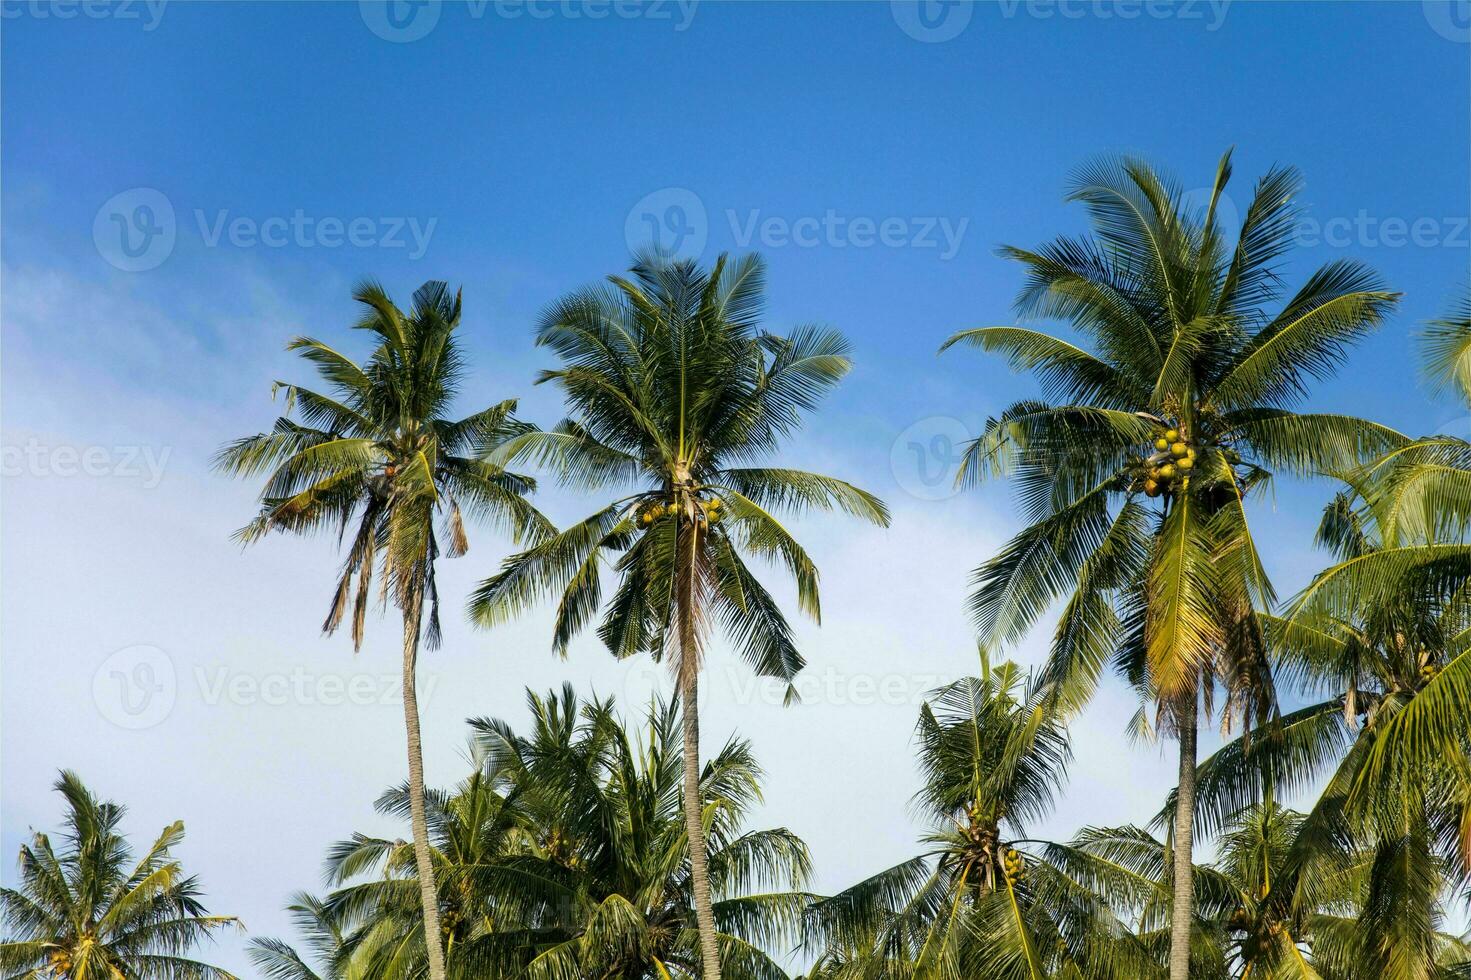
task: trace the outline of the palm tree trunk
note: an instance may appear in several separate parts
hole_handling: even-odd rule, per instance
[[[1179,765],[1173,843],[1173,897],[1169,965],[1169,980],[1189,980],[1190,950],[1194,908],[1192,851],[1193,847],[1193,823],[1195,812],[1197,746],[1197,692],[1192,690],[1187,700],[1176,709],[1176,721],[1179,743]]]
[[[700,766],[699,761],[698,672],[694,670],[681,671],[680,693],[683,742],[683,801],[691,864],[691,879],[703,968],[703,980],[720,980],[720,964],[712,905],[706,844],[703,828],[701,798],[699,787]]]
[[[436,884],[434,879],[426,814],[421,735],[416,690],[416,665],[421,623],[422,598],[416,595],[404,611],[403,675],[402,683],[409,770],[408,784],[410,803],[413,844],[423,917],[423,926],[430,980],[445,980],[446,976],[441,933]]]

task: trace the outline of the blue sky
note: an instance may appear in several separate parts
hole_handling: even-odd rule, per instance
[[[280,348],[303,331],[352,347],[350,286],[371,275],[404,297],[429,277],[464,285],[473,373],[463,392],[466,410],[513,395],[537,421],[556,420],[554,395],[529,383],[548,358],[529,342],[536,312],[561,293],[620,269],[653,226],[686,251],[759,250],[768,258],[772,327],[823,320],[854,342],[856,370],[789,455],[873,487],[895,507],[887,533],[821,520],[802,528],[825,572],[826,625],[803,630],[814,686],[802,708],[770,703],[720,663],[707,731],[748,733],[770,772],[763,822],[788,824],[812,843],[825,889],[911,854],[913,694],[975,666],[962,606],[966,573],[1017,527],[1004,487],[955,497],[934,489],[948,445],[1034,385],[972,352],[933,353],[954,329],[1006,322],[1019,277],[993,250],[1081,230],[1080,210],[1061,202],[1069,173],[1098,153],[1137,152],[1193,188],[1206,186],[1223,149],[1237,146],[1231,201],[1244,210],[1252,181],[1275,162],[1303,170],[1307,219],[1287,279],[1342,256],[1367,260],[1404,299],[1395,315],[1312,403],[1371,416],[1412,432],[1471,428],[1457,408],[1430,400],[1415,378],[1411,335],[1469,279],[1471,16],[1466,3],[1022,2],[933,5],[724,3],[430,3],[394,12],[354,3],[3,3],[3,417],[5,444],[0,774],[4,854],[58,813],[47,785],[62,765],[132,805],[138,836],[182,816],[214,909],[242,915],[254,933],[284,932],[280,907],[293,889],[314,887],[325,844],[355,829],[388,830],[368,808],[378,790],[401,778],[397,706],[330,696],[337,681],[375,691],[395,669],[393,628],[385,623],[363,655],[316,635],[336,559],[326,541],[271,542],[243,555],[227,537],[250,513],[250,490],[210,474],[207,457],[224,440],[269,425],[273,378],[306,379]],[[425,725],[432,781],[459,777],[466,715],[521,716],[520,689],[571,681],[638,698],[664,682],[648,665],[615,665],[590,642],[559,663],[547,653],[545,615],[487,635],[461,623],[455,602],[445,649],[431,660]],[[1171,780],[1168,750],[1122,742],[1129,695],[1113,690],[1080,722],[1073,789],[1048,830],[1149,817]],[[1316,567],[1310,527],[1329,486],[1285,483],[1258,517],[1280,593],[1291,594]],[[114,672],[137,681],[139,666],[173,677],[167,707],[121,716]],[[444,573],[456,598],[493,567],[506,546],[487,531]],[[898,677],[902,703],[853,704],[854,677]],[[587,502],[553,490],[542,501],[554,518],[574,517]],[[243,968],[235,937],[218,956]]]

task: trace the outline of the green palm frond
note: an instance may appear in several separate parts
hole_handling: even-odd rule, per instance
[[[1464,402],[1471,403],[1471,289],[1465,289],[1444,317],[1428,322],[1423,334],[1422,351],[1424,373],[1437,392],[1454,391]]]

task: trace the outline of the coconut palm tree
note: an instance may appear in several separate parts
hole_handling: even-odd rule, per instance
[[[240,924],[234,917],[207,915],[197,878],[185,875],[181,864],[170,852],[185,838],[182,821],[169,825],[139,859],[119,828],[126,809],[119,804],[97,799],[73,772],[63,771],[54,786],[68,806],[59,852],[46,833],[37,833],[20,850],[18,888],[0,888],[0,922],[6,934],[0,941],[0,973],[13,980],[116,980],[120,978],[169,978],[173,980],[234,980],[233,974],[189,957],[193,949],[223,928]]]
[[[1379,712],[1371,749],[1356,775],[1350,801],[1358,809],[1384,803],[1388,819],[1394,820],[1401,795],[1414,799],[1443,792],[1448,784],[1471,786],[1471,777],[1445,769],[1445,760],[1463,758],[1471,744],[1464,711],[1471,694],[1471,615],[1466,606],[1471,569],[1471,442],[1443,433],[1398,445],[1369,462],[1340,474],[1350,488],[1326,511],[1319,538],[1333,550],[1337,560],[1295,598],[1283,627],[1291,649],[1324,646],[1319,655],[1331,657],[1336,642],[1376,665],[1373,681],[1353,677],[1347,667],[1323,677],[1324,667],[1304,667],[1353,699],[1357,688],[1369,682],[1390,710]],[[1446,316],[1428,325],[1422,350],[1426,377],[1434,387],[1455,392],[1464,403],[1471,406],[1471,388],[1466,385],[1465,356],[1471,345],[1471,291]],[[1344,714],[1352,720],[1355,706],[1348,704]]]
[[[720,980],[720,963],[699,800],[698,678],[710,632],[719,625],[758,673],[790,680],[804,664],[780,607],[745,563],[748,556],[774,560],[793,575],[800,609],[818,618],[818,569],[773,511],[838,508],[883,526],[889,515],[879,499],[841,480],[793,469],[752,464],[770,455],[849,369],[848,346],[837,333],[806,326],[783,338],[760,330],[765,267],[756,255],[728,262],[723,255],[708,272],[692,262],[639,258],[628,277],[613,276],[608,287],[587,289],[555,303],[542,317],[536,342],[557,352],[564,364],[540,377],[562,387],[571,416],[552,431],[526,433],[507,442],[498,460],[535,459],[575,485],[628,491],[558,535],[512,557],[471,597],[472,616],[485,626],[501,623],[543,596],[558,596],[552,644],[559,653],[596,615],[603,601],[602,563],[609,558],[619,581],[604,609],[597,635],[620,658],[646,651],[669,662],[676,679],[684,735],[683,787],[704,978]]]
[[[376,577],[381,601],[393,600],[403,622],[403,699],[416,856],[419,862],[423,930],[431,980],[444,980],[437,900],[426,838],[421,748],[415,679],[420,640],[432,650],[440,641],[439,602],[435,574],[437,558],[461,556],[469,546],[464,517],[482,518],[510,531],[517,540],[542,540],[552,528],[525,499],[535,483],[484,459],[501,441],[525,428],[513,419],[514,401],[504,401],[455,422],[447,414],[465,369],[455,334],[462,312],[461,295],[441,282],[429,282],[415,292],[410,310],[401,312],[379,285],[367,282],[353,292],[365,313],[356,326],[370,334],[376,346],[362,365],[319,340],[300,336],[287,345],[315,367],[328,388],[327,394],[279,381],[273,390],[285,393],[286,410],[270,432],[247,437],[225,446],[216,457],[220,470],[238,477],[266,476],[258,517],[236,534],[243,543],[253,543],[274,530],[298,534],[330,529],[349,544],[323,629],[332,634],[350,613],[354,649],[359,650]]]
[[[943,688],[922,708],[918,731],[923,786],[915,802],[931,823],[924,853],[812,905],[807,914],[809,939],[819,956],[811,976],[837,980],[919,980],[960,977],[1006,980],[1081,977],[1139,980],[1160,975],[1147,950],[1117,913],[1145,903],[1158,886],[1156,879],[1099,858],[1086,848],[1028,838],[1024,824],[1047,815],[1065,778],[1070,752],[1067,734],[1045,688],[1024,688],[1019,668],[1009,662],[992,670],[983,656],[983,674]]]
[[[1349,556],[1338,566],[1327,570],[1304,596],[1303,605],[1325,606],[1346,598],[1351,602],[1365,591],[1394,591],[1402,574],[1435,566],[1440,575],[1466,576],[1466,532],[1471,523],[1471,442],[1452,434],[1439,434],[1412,441],[1341,475],[1351,490],[1350,501],[1375,534],[1377,545],[1371,553]],[[1437,391],[1450,393],[1466,407],[1471,405],[1471,295],[1469,288],[1445,316],[1428,324],[1422,336],[1421,354],[1425,380]]]
[[[1080,337],[1077,343],[1020,326],[967,329],[946,341],[1000,353],[1016,368],[1038,373],[1047,401],[1019,401],[992,420],[963,456],[961,483],[1014,475],[1029,526],[977,570],[971,608],[986,643],[1017,641],[1056,599],[1065,599],[1047,674],[1065,708],[1078,708],[1089,698],[1104,667],[1115,664],[1157,708],[1159,726],[1179,741],[1179,813],[1172,833],[1176,866],[1170,977],[1185,980],[1189,966],[1192,885],[1191,838],[1197,727],[1219,683],[1227,699],[1223,714],[1254,721],[1273,710],[1271,674],[1252,612],[1274,599],[1247,520],[1247,498],[1260,491],[1274,470],[1292,473],[1340,472],[1406,440],[1392,431],[1350,416],[1293,412],[1313,380],[1328,377],[1353,343],[1381,322],[1396,300],[1362,264],[1340,260],[1319,268],[1277,312],[1270,309],[1283,287],[1274,267],[1291,243],[1300,176],[1291,168],[1273,168],[1258,182],[1235,242],[1227,242],[1217,209],[1232,172],[1230,152],[1221,159],[1204,212],[1189,209],[1178,187],[1138,160],[1104,161],[1080,170],[1069,198],[1085,204],[1094,234],[1057,240],[1034,250],[1007,247],[1001,253],[1026,267],[1028,279],[1016,303],[1020,317],[1068,321]]]
[[[639,728],[624,727],[611,700],[583,703],[565,686],[560,694],[527,695],[534,725],[523,735],[503,720],[472,721],[476,772],[450,794],[430,793],[430,830],[445,912],[448,973],[457,978],[660,980],[701,976],[701,953],[693,904],[692,863],[681,802],[682,757],[678,705],[654,703]],[[703,767],[700,800],[708,816],[713,909],[725,973],[736,980],[770,980],[786,976],[768,949],[797,942],[810,862],[805,845],[787,830],[744,831],[744,821],[760,797],[760,772],[745,741],[731,741]],[[328,863],[331,879],[340,886],[321,903],[306,904],[306,931],[341,978],[420,976],[417,949],[402,942],[412,929],[415,862],[405,842],[357,835],[333,847]],[[281,980],[298,980],[300,957],[285,947],[269,950],[271,963],[282,963]],[[408,811],[401,788],[380,799],[379,811],[402,818]]]
[[[1255,922],[1259,913],[1280,930],[1288,917],[1297,916],[1296,942],[1311,938],[1312,960],[1324,978],[1411,980],[1439,976],[1454,966],[1469,970],[1466,946],[1440,933],[1448,897],[1471,880],[1463,841],[1471,793],[1467,762],[1470,730],[1462,720],[1459,738],[1434,758],[1421,758],[1413,773],[1401,765],[1379,766],[1383,753],[1402,754],[1401,721],[1435,685],[1441,672],[1471,645],[1471,611],[1457,595],[1438,594],[1438,582],[1409,575],[1399,593],[1362,603],[1353,618],[1340,618],[1317,606],[1298,607],[1292,617],[1262,617],[1280,676],[1310,700],[1307,705],[1229,743],[1199,767],[1197,825],[1206,833],[1233,819],[1238,808],[1267,805],[1277,794],[1300,792],[1327,780],[1312,810],[1294,823],[1292,844],[1273,871],[1272,902],[1262,895],[1247,906]],[[1355,507],[1353,495],[1341,492],[1326,509],[1317,537],[1343,563],[1380,550],[1367,509]],[[1266,934],[1253,930],[1262,957],[1276,958]],[[1314,922],[1301,919],[1303,909],[1315,910]],[[1326,895],[1337,909],[1321,909]]]

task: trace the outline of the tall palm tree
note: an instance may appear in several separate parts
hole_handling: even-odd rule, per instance
[[[116,980],[127,977],[185,980],[235,980],[233,974],[189,957],[192,949],[221,929],[240,924],[233,916],[210,916],[202,904],[199,884],[169,852],[185,838],[182,821],[168,825],[140,859],[118,828],[126,808],[113,802],[98,800],[73,772],[63,771],[54,786],[68,806],[59,853],[46,833],[37,833],[20,851],[18,888],[0,888],[0,922],[6,933],[0,940],[0,973],[12,980]]]
[[[1146,948],[1115,913],[1142,904],[1157,887],[1154,879],[1098,858],[1086,848],[1028,838],[1025,823],[1047,816],[1062,785],[1071,754],[1066,731],[1044,688],[1024,688],[1019,669],[1011,662],[992,669],[983,657],[983,676],[964,679],[942,689],[922,708],[918,731],[923,786],[915,802],[931,823],[926,852],[814,904],[807,912],[809,941],[820,955],[811,976],[831,980],[915,980],[977,976],[986,980],[1039,980],[1056,977],[1138,980],[1159,975]]]
[[[1012,404],[966,449],[962,483],[1013,474],[1030,525],[978,570],[971,608],[986,642],[1015,641],[1060,597],[1067,600],[1053,643],[1049,675],[1069,708],[1087,701],[1104,666],[1115,664],[1158,708],[1161,727],[1179,739],[1179,811],[1173,832],[1176,870],[1170,976],[1185,980],[1189,966],[1192,887],[1191,837],[1197,726],[1219,682],[1228,697],[1226,712],[1254,719],[1272,710],[1271,676],[1252,612],[1274,598],[1247,520],[1246,500],[1277,470],[1300,473],[1340,470],[1405,440],[1391,430],[1345,415],[1294,413],[1311,380],[1328,377],[1353,343],[1378,324],[1397,301],[1365,267],[1348,260],[1320,267],[1277,313],[1269,310],[1283,287],[1273,266],[1291,244],[1300,178],[1293,168],[1273,168],[1258,182],[1235,243],[1226,242],[1217,210],[1232,170],[1229,151],[1220,161],[1204,213],[1188,209],[1180,189],[1142,161],[1103,161],[1079,171],[1069,198],[1085,204],[1094,234],[1057,240],[1036,250],[1007,247],[1001,253],[1025,266],[1029,278],[1015,305],[1020,317],[1066,320],[1080,336],[1079,344],[1025,327],[989,327],[959,332],[944,345],[967,344],[1001,354],[1017,369],[1037,372],[1047,400]]]
[[[439,601],[434,570],[439,556],[458,557],[469,548],[464,516],[483,518],[510,530],[516,540],[543,540],[552,528],[525,499],[535,483],[484,459],[502,441],[525,428],[514,420],[515,401],[505,401],[454,422],[447,415],[465,369],[455,333],[462,315],[461,295],[442,282],[428,282],[414,293],[411,309],[402,312],[379,285],[369,282],[357,287],[353,298],[366,308],[356,327],[371,334],[376,346],[362,365],[317,339],[299,337],[287,345],[318,369],[328,394],[279,381],[273,390],[285,392],[286,410],[270,432],[244,438],[225,446],[216,457],[219,468],[233,476],[267,476],[258,517],[236,535],[249,544],[274,531],[302,533],[329,529],[350,542],[323,629],[331,635],[351,610],[353,648],[359,650],[376,574],[381,602],[393,601],[403,622],[403,696],[415,853],[419,864],[423,930],[431,980],[444,980],[444,966],[436,890],[430,862],[423,796],[423,767],[416,690],[416,667],[421,637],[431,650],[440,642]]]
[[[681,802],[682,756],[677,705],[654,703],[640,726],[625,726],[610,700],[583,703],[566,686],[560,694],[528,695],[533,725],[524,735],[500,719],[472,721],[476,771],[450,794],[430,793],[430,831],[446,915],[447,969],[454,978],[661,980],[701,976],[701,954],[694,914],[690,853]],[[783,828],[747,832],[743,824],[760,795],[760,772],[745,741],[731,741],[704,767],[700,781],[701,804],[709,816],[713,907],[726,974],[734,980],[772,980],[786,976],[768,950],[797,941],[811,863],[802,841]],[[403,841],[356,835],[332,848],[327,867],[338,888],[323,901],[301,901],[303,931],[334,980],[396,980],[421,975],[421,957],[402,940],[412,929],[413,856]],[[279,980],[314,980],[302,958],[283,943],[257,949]],[[407,812],[405,793],[396,789],[379,800],[379,811],[402,818]]]
[[[723,255],[707,273],[692,262],[639,258],[629,277],[610,276],[610,287],[583,290],[554,304],[542,317],[536,342],[557,352],[565,365],[540,376],[562,387],[571,416],[552,431],[527,433],[507,442],[499,459],[534,458],[576,485],[629,491],[558,535],[512,557],[471,597],[472,616],[486,627],[502,622],[544,596],[558,596],[552,645],[561,653],[602,604],[601,566],[610,555],[619,582],[605,609],[597,634],[620,659],[644,651],[669,660],[678,685],[683,729],[683,792],[704,978],[719,980],[720,963],[698,789],[699,762],[698,677],[711,628],[719,624],[758,673],[790,680],[804,664],[780,608],[746,564],[744,556],[767,557],[785,566],[795,581],[799,607],[816,619],[819,611],[817,568],[772,510],[839,509],[882,525],[889,515],[879,499],[841,480],[797,470],[751,464],[772,453],[849,369],[848,346],[836,332],[804,326],[785,338],[761,330],[765,267],[755,255],[729,262]]]

